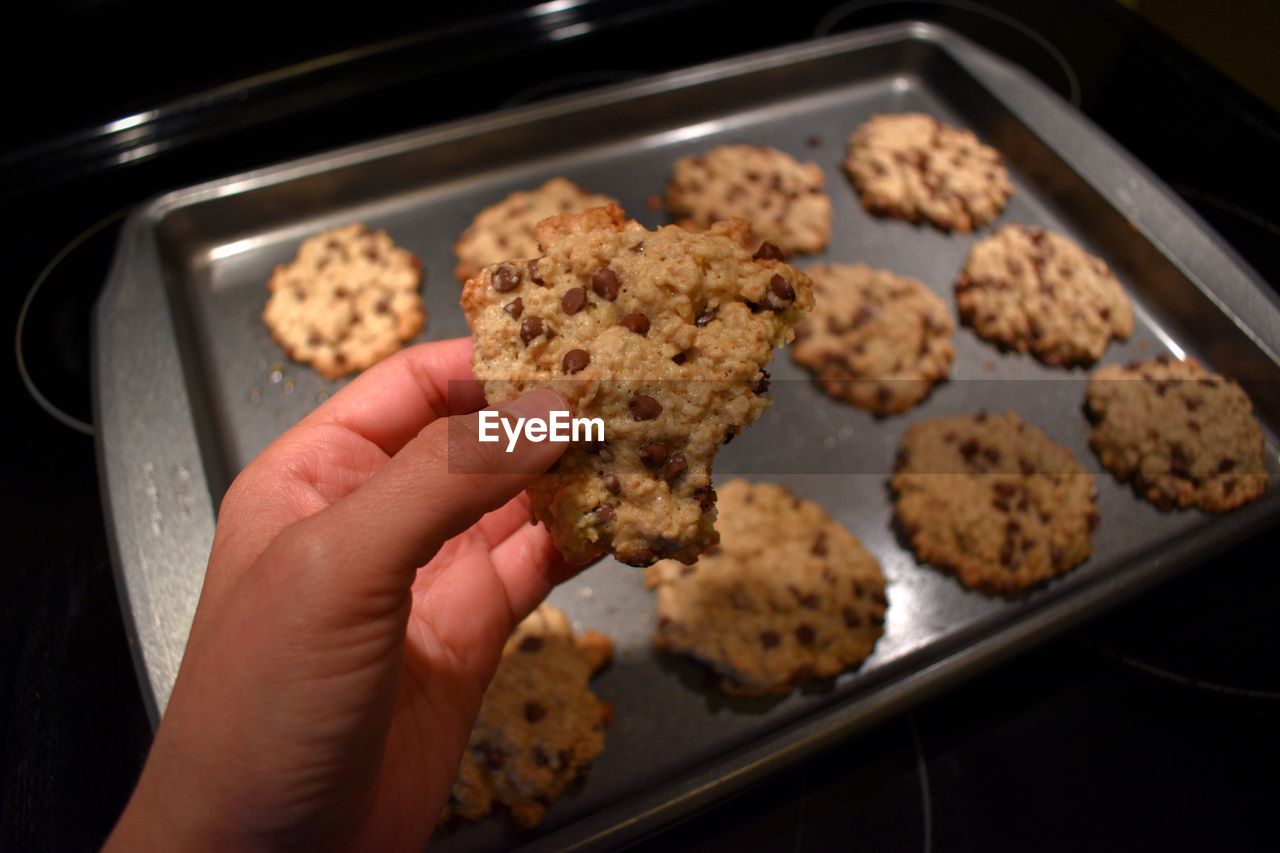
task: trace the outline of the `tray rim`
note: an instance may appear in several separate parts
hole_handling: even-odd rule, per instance
[[[776,48],[565,97],[403,133],[241,173],[165,193],[133,210],[122,229],[115,258],[94,312],[92,327],[93,398],[100,482],[113,569],[139,681],[153,727],[158,724],[185,645],[172,637],[173,620],[158,626],[143,603],[167,593],[144,569],[166,559],[174,579],[202,579],[216,515],[202,464],[192,403],[184,381],[175,328],[149,331],[153,346],[144,347],[123,318],[156,310],[172,315],[162,275],[156,230],[169,214],[188,206],[406,152],[455,139],[746,73],[898,42],[921,42],[947,53],[1119,213],[1275,363],[1280,363],[1280,296],[1193,209],[1104,132],[1029,74],[942,26],[910,20]],[[1237,511],[1233,527],[1217,525],[1210,536],[1175,538],[1164,552],[1121,574],[1097,581],[1072,598],[1052,600],[1001,631],[969,642],[934,663],[816,712],[754,743],[685,773],[660,791],[646,791],[614,803],[524,845],[523,849],[584,849],[630,842],[741,790],[825,746],[872,725],[1099,612],[1098,599],[1108,608],[1276,522],[1275,513],[1263,503]],[[169,483],[155,481],[155,469],[183,471],[187,494],[152,494]],[[161,449],[134,426],[142,420],[169,426]],[[141,491],[152,496],[149,508],[129,503]],[[145,458],[146,472],[129,463]],[[193,598],[189,583],[181,597]]]

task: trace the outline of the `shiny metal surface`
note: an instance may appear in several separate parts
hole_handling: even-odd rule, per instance
[[[920,109],[974,130],[1005,152],[1018,192],[1000,221],[1040,224],[1064,231],[1114,266],[1139,309],[1134,339],[1111,347],[1104,361],[1187,352],[1246,382],[1268,430],[1272,463],[1280,414],[1280,309],[1263,284],[1206,226],[1143,168],[1037,82],[950,33],[912,23],[791,47],[277,166],[167,195],[132,216],[96,316],[95,387],[104,493],[124,610],[135,633],[140,675],[156,710],[163,708],[183,646],[212,533],[214,508],[234,474],[265,445],[339,386],[285,360],[259,321],[270,267],[291,257],[301,237],[355,219],[386,230],[425,260],[430,320],[421,340],[467,335],[452,274],[452,243],[479,207],[557,174],[617,198],[648,226],[662,221],[644,202],[662,191],[673,159],[723,141],[770,144],[823,165],[836,212],[830,250],[802,261],[866,261],[921,278],[952,304],[951,284],[977,235],[948,235],[866,215],[839,168],[847,135],[872,113]],[[1158,512],[1102,472],[1088,448],[1081,405],[1086,373],[1045,368],[1030,358],[999,353],[961,328],[952,380],[907,416],[878,420],[822,396],[783,352],[773,363],[775,407],[720,455],[716,475],[773,478],[820,502],[878,554],[890,582],[885,636],[861,670],[777,701],[732,701],[707,688],[699,667],[652,651],[653,604],[640,572],[606,562],[552,594],[580,626],[607,630],[617,645],[617,657],[595,688],[618,707],[606,750],[584,783],[559,801],[536,833],[514,837],[495,819],[438,838],[443,850],[468,850],[520,844],[546,849],[617,844],[691,811],[1018,651],[1275,521],[1280,500],[1274,487],[1264,500],[1224,517]],[[893,537],[886,480],[901,433],[917,419],[982,408],[1017,411],[1071,449],[1098,477],[1102,525],[1094,536],[1095,556],[1074,573],[1013,602],[987,599],[916,563]]]

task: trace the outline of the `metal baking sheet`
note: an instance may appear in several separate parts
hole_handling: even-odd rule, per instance
[[[1138,309],[1133,339],[1112,345],[1103,361],[1188,353],[1247,383],[1267,430],[1272,464],[1280,415],[1280,310],[1265,286],[1203,222],[1127,154],[1035,80],[955,35],[931,25],[903,24],[786,48],[545,104],[380,141],[175,192],[144,206],[128,221],[95,319],[95,387],[105,499],[119,586],[153,716],[164,706],[183,648],[212,533],[215,508],[229,481],[260,449],[339,386],[285,359],[259,321],[269,269],[292,256],[300,238],[355,219],[383,229],[426,261],[427,341],[468,334],[452,275],[452,244],[478,208],[558,174],[618,199],[647,226],[664,221],[644,203],[662,191],[674,158],[736,140],[775,146],[823,166],[835,211],[831,247],[811,261],[865,261],[920,278],[954,306],[951,285],[976,235],[949,234],[867,215],[840,170],[845,138],[872,113],[918,110],[971,129],[1005,153],[1018,192],[999,221],[1038,224],[1065,232],[1114,266]],[[617,844],[684,815],[1126,597],[1275,521],[1280,493],[1220,518],[1193,512],[1160,513],[1103,472],[1088,449],[1081,405],[1086,373],[1045,368],[1029,357],[1001,354],[961,328],[952,381],[907,416],[878,420],[824,397],[783,352],[773,362],[775,407],[720,455],[717,479],[735,475],[778,480],[823,504],[880,558],[890,584],[885,635],[861,670],[779,700],[737,702],[708,689],[698,665],[657,655],[649,645],[655,609],[640,572],[606,561],[553,593],[578,626],[604,629],[617,643],[616,659],[594,687],[617,707],[606,750],[583,783],[559,800],[537,831],[515,836],[497,818],[441,836],[439,848],[459,851],[525,844],[537,849]],[[909,423],[978,408],[1017,411],[1071,449],[1098,476],[1101,516],[1093,558],[1069,576],[1013,601],[987,599],[916,563],[893,536],[886,480],[895,447]]]

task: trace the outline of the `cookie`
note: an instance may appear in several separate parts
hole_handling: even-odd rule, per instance
[[[814,502],[801,499],[779,485],[732,480],[720,489],[719,514],[720,545],[706,553],[692,567],[665,560],[646,570],[646,583],[657,590],[659,621],[653,642],[659,649],[691,656],[709,666],[719,677],[718,686],[730,695],[753,696],[785,693],[806,680],[830,678],[860,663],[870,654],[883,629],[887,603],[884,579],[877,561],[858,540]]]
[[[1098,523],[1094,480],[1068,450],[1013,414],[945,417],[912,425],[904,437],[891,483],[896,496],[895,518],[918,559],[954,575],[964,586],[1006,596],[1069,571],[1091,555],[1090,533]]]
[[[813,312],[796,330],[796,342],[791,350],[794,360],[812,373],[827,394],[880,416],[906,411],[927,397],[935,383],[946,379],[955,354],[951,339],[955,326],[945,302],[918,280],[862,265],[819,265],[805,270],[814,283],[815,305]]]
[[[685,228],[703,229],[723,219],[740,218],[749,221],[757,238],[772,244],[786,254],[818,252],[825,248],[831,237],[832,203],[823,190],[825,175],[815,162],[800,163],[788,154],[773,148],[742,145],[728,145],[676,161],[666,192],[667,211]]]
[[[1237,383],[1207,370],[1192,358],[1180,362],[1164,356],[1149,361],[1099,367],[1091,376],[1086,396],[1086,411],[1093,424],[1089,442],[1103,466],[1123,481],[1131,481],[1136,492],[1162,509],[1196,506],[1211,512],[1229,511],[1261,496],[1268,487],[1265,441],[1248,397]]]
[[[592,675],[609,661],[613,646],[605,635],[590,631],[575,637],[566,615],[545,603],[519,625],[504,648],[502,661],[487,690],[440,823],[455,817],[476,821],[490,814],[495,804],[505,805],[518,828],[531,828],[541,821],[548,807],[580,776],[604,749],[604,730],[611,716],[611,706],[600,701],[587,685]]]
[[[302,243],[294,260],[275,268],[268,282],[269,297],[261,318],[289,358],[308,364],[330,380],[367,368],[395,352],[420,332],[427,319],[420,292],[423,265],[415,255],[396,246],[384,231],[372,232],[359,223],[317,234]]]
[[[542,257],[494,265],[466,283],[461,301],[474,337],[473,369],[490,403],[506,402],[537,386],[551,385],[565,397],[576,417],[603,419],[605,442],[571,444],[553,470],[529,488],[533,511],[569,562],[582,565],[610,552],[622,562],[643,566],[665,557],[689,563],[717,540],[710,465],[719,445],[753,422],[769,405],[765,368],[774,348],[790,341],[794,326],[814,304],[809,277],[773,257],[751,255],[749,225],[739,220],[716,224],[703,233],[671,226],[649,231],[612,206],[553,218],[538,225]]]
[[[981,143],[971,131],[951,127],[926,114],[877,115],[859,127],[850,138],[844,167],[866,208],[873,213],[915,221],[926,220],[942,230],[969,232],[997,218],[1014,191],[1000,154],[994,149]]]
[[[575,212],[615,203],[611,197],[586,192],[564,177],[556,177],[533,190],[513,193],[501,201],[480,211],[455,244],[456,265],[455,275],[461,284],[491,264],[514,258],[527,258],[536,256],[538,248],[533,229],[539,221],[559,213]]]
[[[955,287],[957,306],[962,320],[986,340],[1019,352],[1030,352],[1048,365],[1063,366],[1092,363],[1103,354],[1111,338],[1126,339],[1132,334],[1134,321],[1130,301],[1104,261],[1091,255],[1060,234],[1036,227],[1009,224],[973,247]]]

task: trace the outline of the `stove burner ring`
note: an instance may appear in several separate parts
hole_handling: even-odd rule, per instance
[[[878,7],[895,6],[905,2],[953,8],[979,15],[1006,25],[1019,32],[1037,44],[1057,63],[1066,78],[1069,92],[1068,99],[1073,106],[1080,107],[1082,94],[1079,80],[1073,68],[1058,48],[1042,34],[1010,15],[964,0],[850,0],[831,9],[819,22],[813,34],[816,38],[830,35],[844,18],[852,14]]]
[[[27,319],[31,306],[45,283],[61,263],[86,241],[123,218],[130,209],[126,207],[116,211],[90,226],[62,247],[45,266],[36,278],[25,296],[19,312],[15,331],[14,344],[18,372],[27,391],[33,399],[46,413],[65,426],[89,436],[95,435],[94,425],[65,412],[46,397],[33,380],[27,367],[23,344],[23,337]]]

